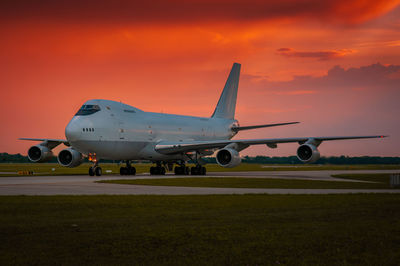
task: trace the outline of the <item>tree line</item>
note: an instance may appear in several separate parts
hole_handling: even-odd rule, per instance
[[[322,157],[314,164],[334,164],[338,165],[367,164],[400,164],[400,157],[390,157],[368,156],[353,157],[347,156],[332,156],[328,157]],[[301,163],[296,156],[279,157],[259,156],[252,157],[248,156],[242,157],[242,163],[267,164],[301,164]],[[20,154],[16,154],[0,153],[0,163],[30,163],[28,157]],[[202,159],[208,163],[216,163],[215,157],[206,157]],[[54,155],[49,162],[53,163],[57,163],[57,159]],[[119,161],[106,160],[102,160],[102,162],[117,162]],[[84,160],[88,163],[87,159]]]

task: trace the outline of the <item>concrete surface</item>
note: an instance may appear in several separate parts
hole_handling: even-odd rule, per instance
[[[174,178],[178,177],[174,175],[158,176],[151,176],[146,174],[131,176],[108,175],[99,177],[81,176],[37,176],[15,177],[0,177],[0,195],[93,195],[97,194],[122,195],[192,195],[217,194],[253,194],[257,193],[278,194],[334,194],[357,193],[400,193],[400,190],[382,189],[279,189],[235,188],[212,188],[190,187],[152,186],[128,185],[110,184],[94,183],[99,180],[121,179],[160,178]],[[207,174],[208,177],[230,177],[253,178],[279,178],[290,179],[339,181],[347,181],[347,180],[332,178],[331,174],[358,173],[400,173],[400,170],[370,170],[354,171],[351,170],[347,171],[279,171],[257,172],[216,172]],[[180,177],[194,177],[192,176],[177,176]],[[351,180],[347,182],[355,182]]]

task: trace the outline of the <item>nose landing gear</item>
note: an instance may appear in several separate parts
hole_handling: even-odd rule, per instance
[[[89,153],[88,160],[89,158],[89,161],[93,162],[93,166],[89,168],[89,175],[92,176],[96,175],[97,176],[101,176],[102,174],[102,170],[100,166],[98,166],[98,161],[96,157],[96,153]]]

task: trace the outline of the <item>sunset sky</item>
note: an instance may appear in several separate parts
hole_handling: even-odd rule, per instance
[[[85,100],[96,98],[120,101],[146,111],[205,116],[212,114],[233,62],[242,64],[236,115],[241,125],[245,125],[300,121],[298,125],[262,129],[240,133],[235,138],[259,138],[350,135],[391,135],[388,139],[326,142],[319,147],[323,156],[339,155],[400,156],[400,1],[358,0],[290,0],[270,1],[249,0],[245,1],[229,0],[120,1],[88,0],[50,1],[0,1],[0,87],[1,91],[0,120],[0,152],[27,154],[28,149],[34,142],[18,141],[18,137],[65,138],[64,131],[66,125]],[[272,150],[263,145],[247,148],[242,155],[294,156],[297,144],[283,144]]]

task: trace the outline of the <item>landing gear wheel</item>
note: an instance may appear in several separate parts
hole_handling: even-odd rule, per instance
[[[95,171],[96,176],[101,176],[102,175],[102,171],[101,167],[97,167],[96,166]]]
[[[120,170],[120,175],[135,175],[136,173],[136,168],[134,167],[121,167]]]
[[[199,173],[197,171],[197,167],[191,167],[191,175],[196,175]]]
[[[175,176],[176,175],[181,175],[181,167],[176,166],[174,169]]]
[[[190,168],[186,166],[176,166],[174,170],[176,176],[177,175],[189,175],[190,173]]]
[[[205,167],[201,167],[201,172],[200,170],[201,174],[202,175],[206,175],[206,168]]]
[[[90,166],[89,170],[89,174],[90,176],[94,176],[95,174],[95,172],[92,166],[91,168]]]
[[[191,175],[206,175],[206,168],[201,166],[195,166],[197,167],[192,167],[191,170]]]
[[[129,169],[129,174],[131,175],[135,175],[136,173],[136,168],[135,167],[131,167],[127,169]]]
[[[126,175],[127,173],[127,168],[125,167],[120,167],[120,175]]]
[[[160,166],[156,167],[151,167],[150,170],[150,174],[153,175],[165,175],[166,171],[166,169],[164,167]]]

